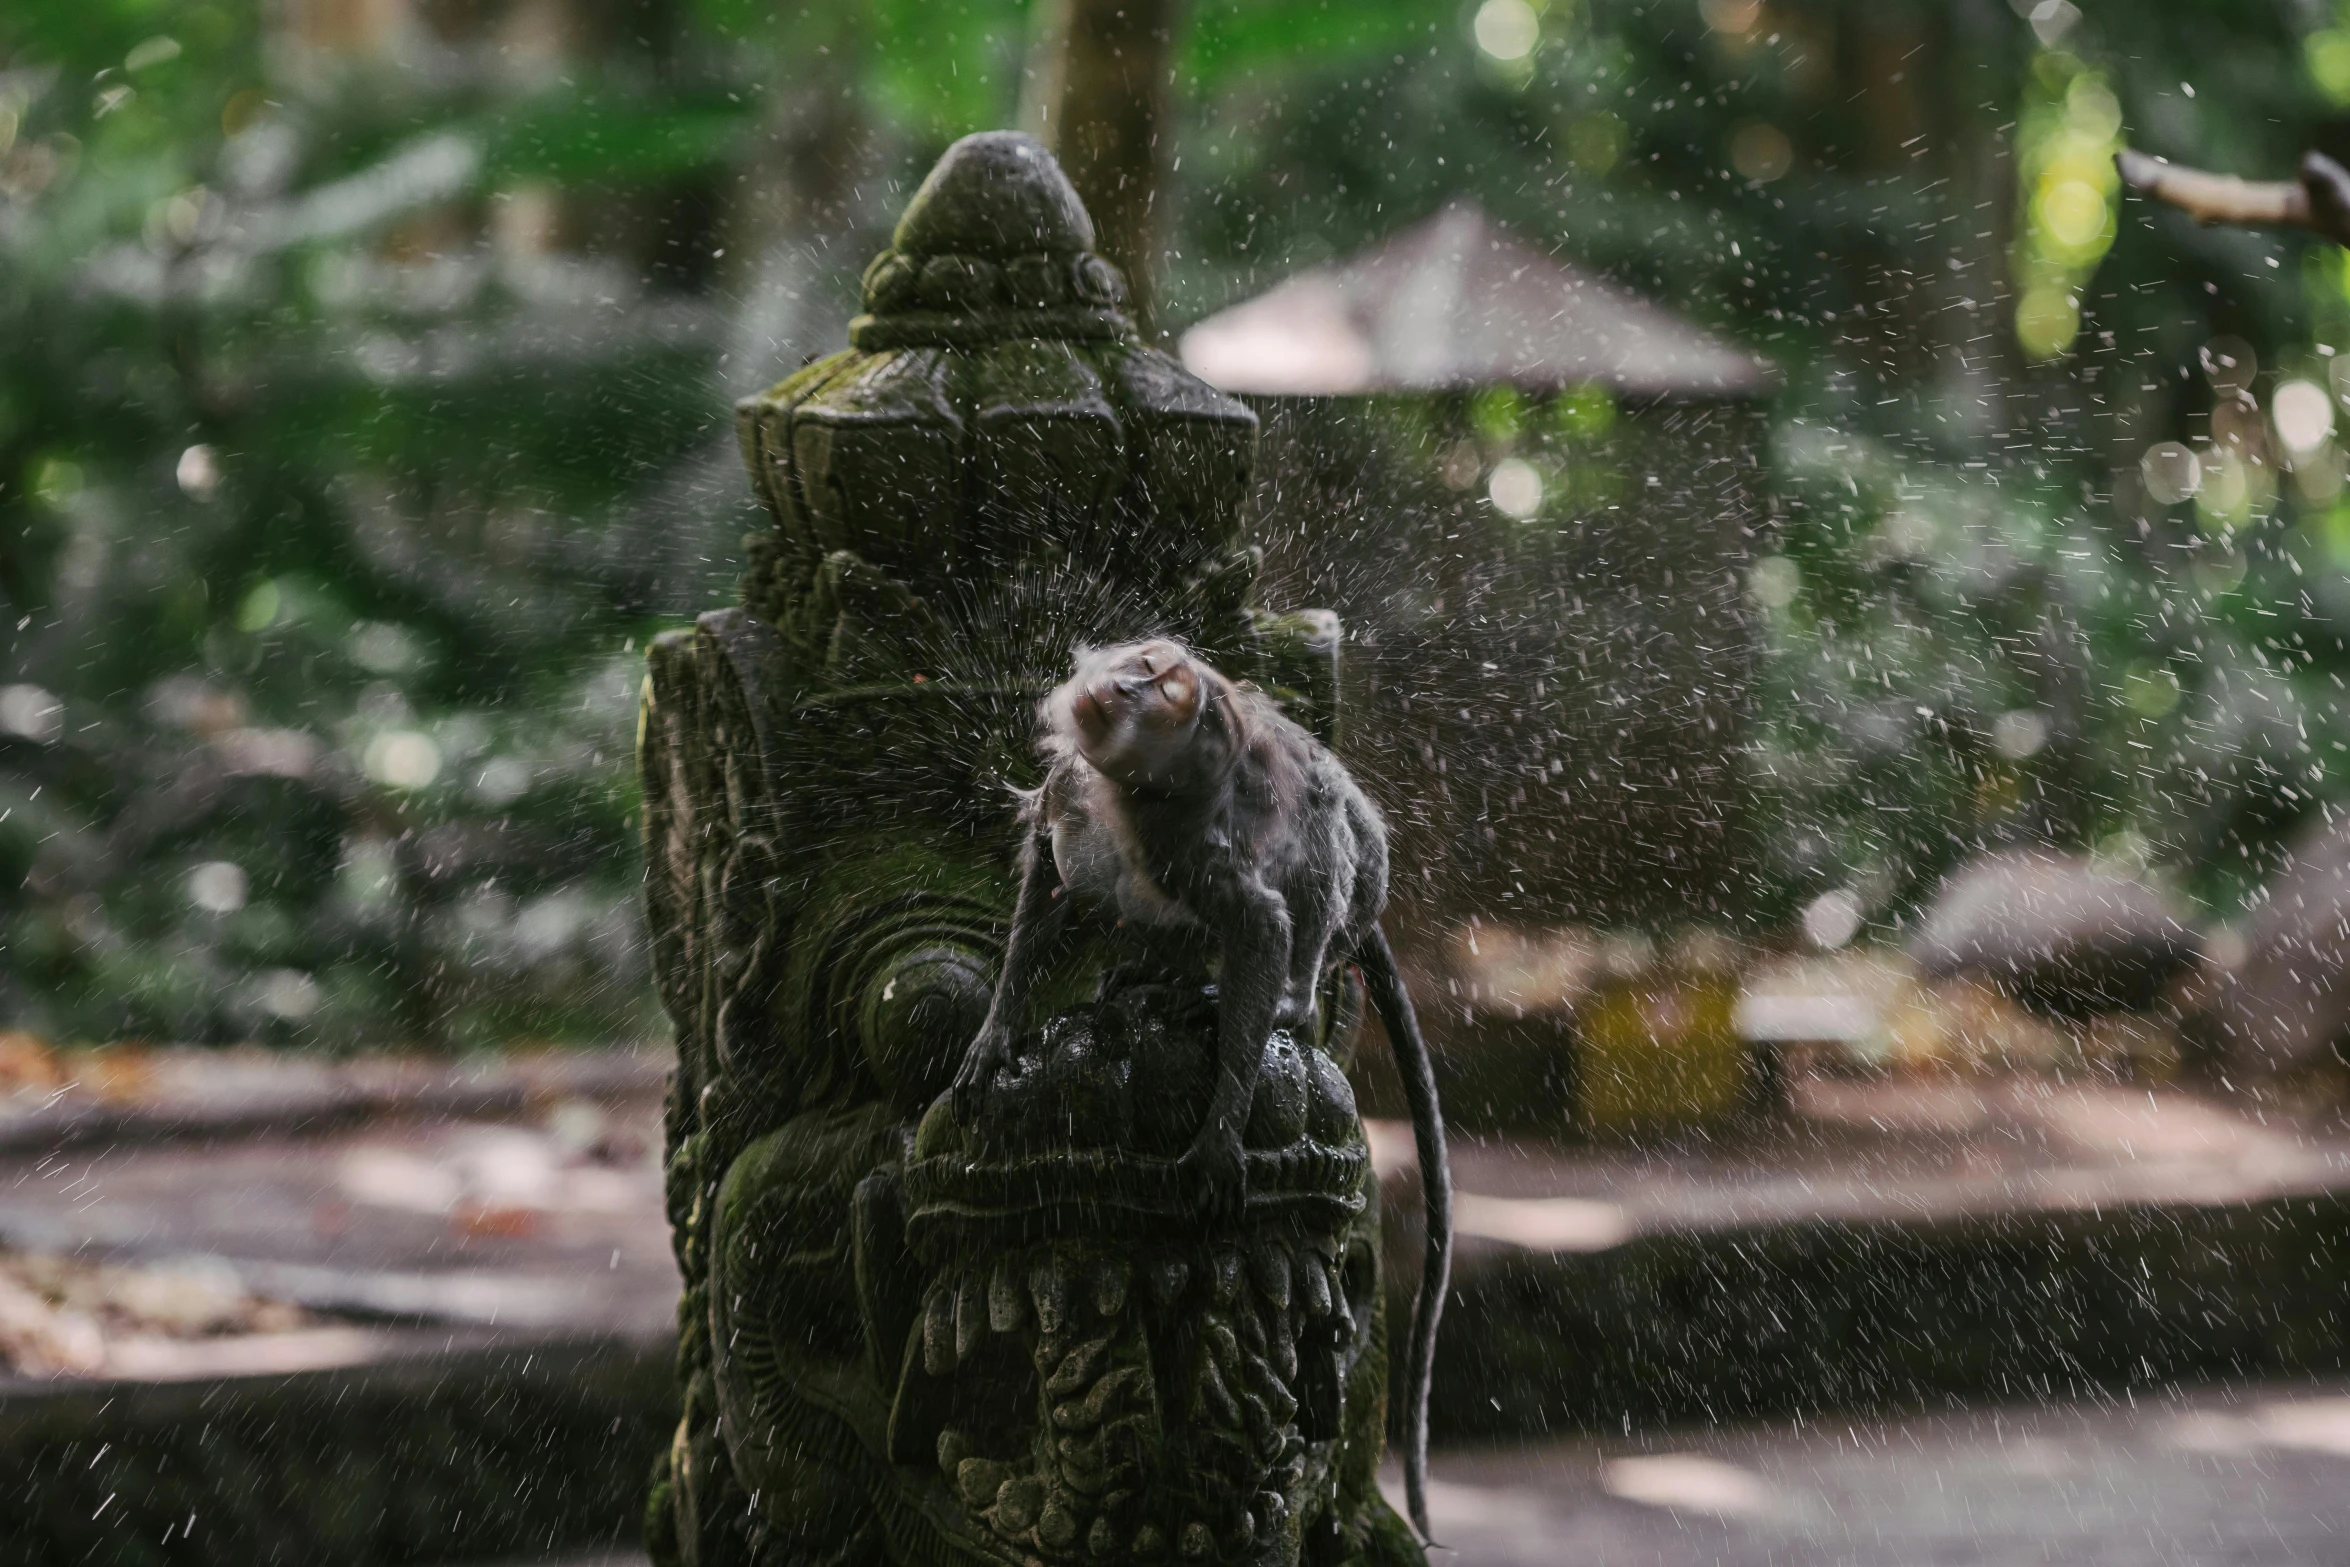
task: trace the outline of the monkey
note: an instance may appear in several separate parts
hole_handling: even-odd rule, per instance
[[[1436,1333],[1450,1274],[1451,1194],[1445,1135],[1427,1048],[1380,919],[1390,866],[1384,820],[1339,760],[1259,691],[1236,684],[1178,642],[1162,638],[1080,652],[1071,676],[1041,703],[1039,748],[1048,766],[1041,787],[1022,795],[1021,881],[998,984],[951,1091],[969,1109],[1023,1027],[1041,958],[1077,907],[1151,929],[1152,938],[1199,944],[1217,953],[1217,1066],[1207,1115],[1178,1167],[1206,1219],[1236,1218],[1245,1199],[1244,1129],[1268,1036],[1284,1027],[1313,1039],[1323,981],[1334,958],[1358,967],[1391,1043],[1412,1115],[1425,1210],[1425,1253],[1410,1350],[1404,1453],[1408,1511],[1425,1538],[1427,1410]]]

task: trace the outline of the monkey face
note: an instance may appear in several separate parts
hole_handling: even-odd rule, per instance
[[[1080,656],[1073,676],[1056,692],[1050,707],[1050,720],[1067,734],[1086,761],[1117,782],[1147,784],[1169,782],[1196,759],[1210,686],[1221,678],[1172,640],[1156,639],[1090,651]]]

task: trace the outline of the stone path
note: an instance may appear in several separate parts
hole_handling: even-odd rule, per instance
[[[383,1116],[513,1119],[561,1099],[657,1098],[671,1062],[666,1052],[651,1050],[566,1050],[450,1061],[411,1057],[364,1057],[342,1060],[249,1048],[166,1047],[16,1055],[0,1059],[0,1155],[39,1154],[68,1145],[295,1132],[309,1135]]]
[[[1638,1441],[1578,1441],[1436,1454],[1431,1492],[1432,1522],[1447,1551],[1431,1554],[1431,1567],[2012,1567],[2031,1562],[2077,1567],[2336,1567],[2350,1560],[2350,1384],[2240,1386],[2114,1406],[2002,1409],[1894,1422],[1849,1422],[1677,1431]],[[642,1556],[567,1559],[560,1567],[642,1567]]]
[[[109,1260],[225,1263],[249,1289],[368,1323],[577,1330],[646,1338],[668,1332],[675,1292],[658,1176],[658,1056],[621,1053],[467,1068],[220,1061],[211,1075],[165,1056],[145,1080],[129,1141],[91,1140],[88,1105],[13,1106],[0,1127],[0,1244]],[[1659,1145],[1565,1148],[1466,1137],[1455,1142],[1463,1352],[1504,1284],[1506,1313],[1590,1300],[1593,1270],[1654,1272],[1638,1255],[1661,1244],[1702,1275],[1716,1250],[1756,1256],[1755,1242],[1827,1226],[1833,1243],[1883,1227],[1936,1227],[2045,1218],[2099,1232],[2102,1214],[2243,1211],[2267,1234],[2266,1202],[2321,1199],[2350,1187],[2350,1138],[2252,1106],[2225,1106],[2174,1091],[2024,1079],[1895,1079],[1799,1079],[1786,1116],[1741,1132]],[[288,1369],[366,1357],[349,1329],[264,1348],[201,1342],[141,1360],[139,1376]],[[1417,1203],[1406,1129],[1375,1121],[1373,1143],[1399,1220]],[[1453,1385],[1479,1382],[1476,1398],[1453,1408],[1456,1431],[1490,1429],[1487,1380],[1526,1385],[1513,1364],[1454,1365]],[[1553,1400],[1497,1414],[1521,1430],[1561,1416]],[[1401,1267],[1417,1250],[1400,1225],[1392,1252]],[[32,1138],[36,1119],[66,1138],[43,1149]]]
[[[137,1099],[89,1107],[115,1124],[101,1138],[87,1114],[51,1119],[56,1139],[21,1120],[0,1141],[0,1246],[119,1265],[128,1277],[216,1279],[320,1314],[298,1329],[216,1336],[146,1334],[99,1311],[81,1318],[103,1344],[59,1376],[0,1375],[0,1562],[33,1566],[149,1559],[159,1540],[190,1567],[273,1561],[429,1560],[625,1540],[635,1528],[652,1459],[676,1421],[672,1339],[678,1286],[662,1204],[658,1060],[605,1056],[456,1071],[371,1063],[361,1072],[193,1075],[183,1096],[159,1073]]]
[[[2145,1087],[2018,1074],[2001,1077],[1798,1077],[1780,1117],[1657,1143],[1560,1146],[1465,1136],[1453,1144],[1459,1251],[1431,1413],[1439,1438],[1500,1440],[1556,1429],[1752,1420],[1825,1409],[1910,1409],[2215,1380],[2252,1380],[2350,1369],[2350,1140],[2338,1115]],[[1376,1121],[1370,1129],[1388,1200],[1390,1277],[1400,1293],[1417,1252],[1417,1183],[1405,1127]]]
[[[2253,1103],[2227,1104],[2180,1091],[2019,1075],[1999,1078],[1802,1078],[1791,1085],[1785,1115],[1752,1126],[1661,1143],[1550,1148],[1520,1140],[1455,1136],[1453,1146],[1458,1231],[1471,1256],[1494,1247],[1547,1252],[1601,1250],[1646,1234],[1714,1232],[1798,1221],[1944,1220],[2016,1212],[2084,1212],[2125,1204],[2182,1203],[2206,1206],[2350,1190],[2350,1128]],[[1401,1202],[1414,1202],[1411,1136],[1404,1122],[1372,1122],[1374,1156]]]
[[[1662,1433],[1651,1439],[1446,1452],[1436,1460],[1431,1519],[1457,1567],[1764,1567],[1785,1564],[1847,1564],[1851,1567],[1992,1567],[2041,1562],[2077,1567],[2312,1567],[2350,1562],[2350,1385],[2253,1385],[2105,1406],[2005,1409],[1894,1422],[1851,1421]]]
[[[1439,1376],[1436,1524],[1462,1567],[1548,1563],[1761,1564],[2350,1564],[2350,1382],[2281,1381],[2286,1368],[2350,1367],[2340,1307],[2350,1279],[2350,1149],[2339,1129],[2169,1092],[2072,1083],[1897,1079],[1798,1082],[1789,1117],[1743,1134],[1660,1146],[1561,1148],[1462,1139],[1456,1161],[1464,1248]],[[0,1244],[131,1263],[197,1259],[336,1320],[298,1333],[156,1344],[76,1385],[0,1379],[0,1436],[40,1497],[86,1482],[85,1519],[116,1484],[74,1454],[104,1438],[108,1464],[140,1442],[166,1471],[202,1456],[167,1451],[174,1397],[249,1403],[254,1431],[270,1430],[281,1388],[333,1409],[347,1387],[376,1389],[367,1419],[395,1429],[407,1385],[440,1363],[495,1382],[509,1425],[480,1433],[480,1458],[537,1464],[542,1427],[610,1445],[564,1460],[627,1511],[669,1414],[666,1351],[677,1287],[660,1196],[657,1062],[642,1057],[506,1078],[361,1084],[329,1074],[242,1098],[214,1079],[205,1103],[159,1091],[109,1132],[84,1115],[0,1135]],[[2129,1385],[2130,1398],[1934,1418],[1766,1423],[1773,1410],[2046,1396]],[[1410,1258],[1408,1139],[1383,1124],[1373,1133],[1396,1203],[1395,1257]],[[596,1398],[560,1409],[538,1359],[561,1350],[602,1379],[561,1372]],[[1525,1444],[1529,1433],[1625,1420],[1630,1436]],[[2236,1389],[2166,1398],[2149,1385],[2224,1376]],[[521,1518],[479,1544],[548,1537]]]
[[[254,1293],[328,1311],[362,1324],[282,1337],[276,1344],[213,1339],[142,1348],[139,1364],[112,1369],[149,1379],[292,1370],[364,1360],[374,1338],[391,1347],[402,1322],[658,1338],[671,1330],[678,1287],[661,1200],[659,1103],[638,1074],[607,1072],[626,1091],[600,1099],[584,1093],[541,1093],[457,1106],[474,1116],[446,1120],[444,1095],[384,1120],[327,1126],[326,1135],[297,1135],[278,1120],[233,1140],[170,1138],[109,1143],[82,1141],[0,1160],[0,1244],[91,1259],[224,1267]]]

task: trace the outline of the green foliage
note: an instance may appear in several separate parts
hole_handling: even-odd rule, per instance
[[[729,398],[836,341],[849,287],[901,191],[953,135],[1011,120],[1035,18],[1020,0],[786,6],[703,0],[641,11],[581,2],[560,48],[533,57],[498,5],[425,7],[448,34],[355,44],[301,31],[340,10],[209,0],[96,0],[0,8],[0,341],[0,1019],[67,1037],[479,1039],[639,1026],[628,714],[646,637],[727,595],[750,512],[724,416]],[[2104,184],[2103,137],[2246,175],[2281,175],[2309,144],[2339,153],[2348,14],[2274,0],[2239,6],[2082,0],[2077,21],[1985,3],[1201,0],[1178,38],[1163,317],[1178,324],[1469,194],[1508,228],[1769,354],[1782,371],[1772,447],[1778,551],[1750,582],[1770,644],[1755,800],[1770,910],[1849,884],[1890,918],[1972,843],[2027,830],[2176,868],[2215,909],[2230,906],[2290,834],[2340,800],[2350,654],[2350,510],[2337,439],[2288,452],[2274,417],[2288,383],[2330,392],[2350,335],[2350,271],[2335,247],[2191,224]],[[1481,400],[1459,432],[1417,442],[1458,494],[1481,494],[1501,461],[1535,512],[1497,520],[1504,555],[1588,507],[1632,504],[1643,478],[1608,468],[1615,404],[1588,389],[1543,402]],[[2194,495],[2151,484],[2163,441],[2197,453]],[[2223,338],[2249,349],[2248,378],[2204,357]]]
[[[720,416],[707,376],[715,323],[699,301],[663,296],[626,272],[442,243],[435,213],[517,175],[578,170],[611,191],[708,162],[718,141],[702,89],[632,116],[552,95],[519,112],[458,96],[400,107],[329,72],[269,66],[251,6],[21,7],[0,23],[0,335],[0,570],[10,671],[0,699],[0,1004],[10,1023],[59,1036],[441,1043],[632,1030],[642,1022],[629,755],[637,660],[660,570],[645,527],[614,515],[621,495],[711,439]],[[623,299],[666,331],[612,330]]]
[[[2273,421],[2277,388],[2295,380],[2333,391],[2331,349],[2350,350],[2342,252],[2287,235],[2208,229],[2116,193],[2107,157],[2117,142],[2254,177],[2284,176],[2307,145],[2341,151],[2332,49],[2344,21],[2302,6],[2085,3],[2030,19],[1997,5],[1891,8],[1853,3],[1495,3],[1442,14],[1419,47],[1342,56],[1262,52],[1263,73],[1198,94],[1187,133],[1172,313],[1195,312],[1373,240],[1456,195],[1472,195],[1516,234],[1612,275],[1768,354],[1783,373],[1771,456],[1778,549],[1750,584],[1769,644],[1751,816],[1764,857],[1758,907],[1787,912],[1821,890],[1856,887],[1874,916],[1896,918],[1973,846],[2023,833],[2169,868],[2216,911],[2233,908],[2291,835],[2350,797],[2337,752],[2350,738],[2350,583],[2338,445],[2288,453]],[[1427,449],[1478,483],[1502,461],[1533,461],[1544,519],[1575,516],[1583,469],[1524,445],[1516,402],[1488,394],[1469,409],[1483,454]],[[2151,495],[2140,460],[2166,440],[2195,448],[2204,484],[2191,499]],[[2262,368],[2236,382],[2204,367],[2232,339]],[[1534,36],[1522,57],[1479,51],[1487,11],[1505,47]]]
[[[1203,0],[1190,11],[1181,56],[1181,71],[1195,91],[1215,91],[1251,74],[1292,75],[1304,61],[1325,69],[1403,50],[1419,52],[1446,29],[1449,17],[1423,0]]]
[[[718,166],[746,129],[746,113],[739,103],[715,96],[696,103],[666,96],[649,102],[634,94],[592,91],[562,91],[540,95],[488,120],[486,165],[489,175],[571,182],[650,181]]]

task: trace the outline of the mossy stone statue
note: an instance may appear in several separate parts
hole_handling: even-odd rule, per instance
[[[668,1197],[681,1273],[682,1420],[657,1472],[647,1525],[656,1561],[690,1567],[760,1564],[1419,1564],[1420,1549],[1374,1488],[1386,1392],[1375,1181],[1345,1072],[1351,1028],[1271,1040],[1248,1129],[1249,1201],[1237,1224],[1204,1227],[1172,1178],[1207,1096],[1215,1012],[1206,984],[1122,960],[1110,932],[1056,974],[1036,1029],[966,1123],[939,1097],[985,1012],[1015,888],[1013,785],[1034,782],[1033,710],[1078,645],[1170,632],[1274,694],[1326,738],[1335,722],[1337,623],[1325,613],[1268,614],[1251,603],[1258,556],[1238,542],[1256,419],[1136,339],[1081,204],[1048,153],[1024,136],[991,133],[958,142],[929,176],[871,269],[851,347],[740,405],[743,452],[774,525],[753,538],[742,603],[654,644],[642,710],[648,921],[680,1055],[668,1112]]]

